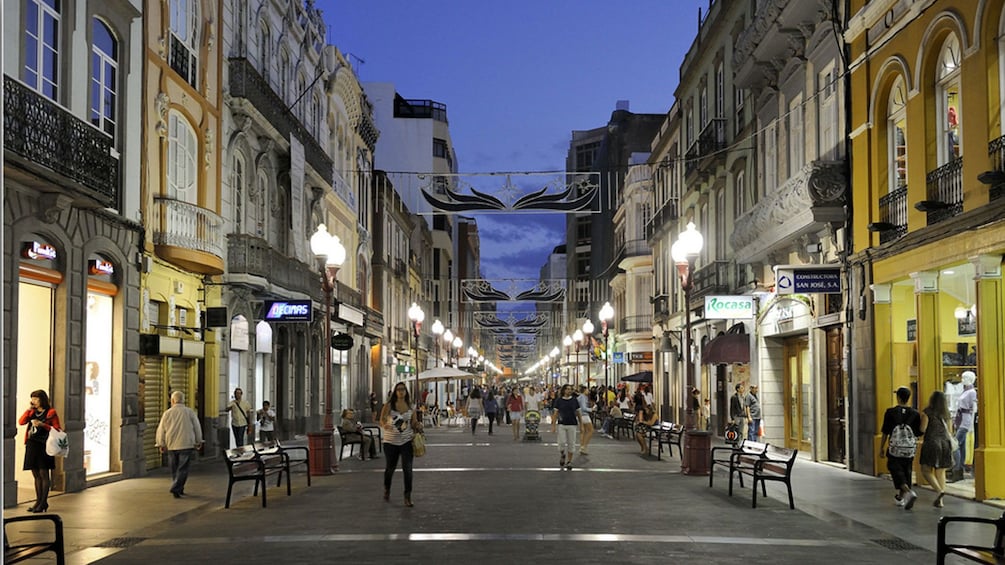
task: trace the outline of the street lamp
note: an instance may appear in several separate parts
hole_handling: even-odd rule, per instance
[[[325,297],[325,319],[323,324],[325,339],[325,377],[326,395],[323,433],[314,435],[312,449],[317,448],[320,456],[315,467],[310,470],[315,475],[330,474],[335,466],[332,462],[334,422],[333,417],[331,340],[332,336],[331,328],[333,293],[336,287],[336,277],[346,257],[346,251],[337,236],[329,234],[325,225],[321,223],[309,240],[312,252],[321,264],[321,284]]]
[[[446,366],[451,366],[452,353],[451,349],[454,336],[453,332],[448,328],[443,334],[443,339],[446,344],[445,346],[446,354]]]
[[[444,332],[445,328],[439,319],[436,319],[432,325],[431,330],[435,337],[434,340],[436,361],[434,365],[438,367],[439,361],[439,343],[440,337]]]
[[[609,344],[609,321],[614,317],[614,311],[609,302],[605,302],[598,315],[602,325],[602,334],[605,340],[605,386],[609,386],[609,372],[610,356],[611,354]]]
[[[591,320],[587,319],[582,328],[582,332],[584,335],[586,341],[587,365],[587,382],[589,383],[591,376],[590,364],[592,353],[592,341],[593,333],[595,328]],[[606,379],[605,381],[605,386],[607,386]]]
[[[579,383],[579,364],[580,366],[579,357],[581,347],[584,337],[584,335],[581,329],[576,329],[573,334],[572,339],[575,343],[576,352],[577,354],[576,375],[576,380],[577,386]],[[588,386],[590,385],[589,378],[589,373],[587,376],[586,385]]]
[[[461,349],[463,345],[462,339],[458,336],[453,338],[451,344],[455,351],[455,360],[459,367],[459,357],[461,353]]]
[[[685,231],[681,232],[677,240],[672,244],[670,252],[678,271],[685,297],[685,329],[683,343],[683,348],[685,352],[685,374],[686,384],[685,403],[687,416],[688,428],[695,428],[695,415],[690,403],[686,399],[695,386],[694,377],[694,368],[691,356],[691,310],[690,303],[693,284],[692,278],[695,258],[700,254],[703,244],[703,236],[696,230],[694,222],[688,222]]]
[[[571,380],[570,355],[571,351],[571,347],[573,343],[572,336],[566,335],[563,339],[562,343],[565,349],[566,355],[566,359],[567,381]],[[576,382],[576,388],[578,392],[578,382]]]
[[[421,324],[424,319],[424,313],[420,306],[413,302],[407,312],[409,318],[412,322],[413,327],[414,349],[415,383],[413,387],[413,400],[418,397],[418,390],[419,358],[418,360],[419,342]]]
[[[549,352],[549,356],[551,360],[551,365],[553,378],[557,372],[557,358],[560,354],[560,349],[556,346]]]

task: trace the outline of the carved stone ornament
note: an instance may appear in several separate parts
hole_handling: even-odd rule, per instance
[[[213,152],[214,134],[211,129],[207,128],[204,133],[204,138],[205,142],[204,153],[205,167],[208,168],[211,164],[211,159]]]
[[[233,113],[233,120],[235,129],[242,133],[247,134],[252,124],[252,119],[247,114],[239,113]]]
[[[844,173],[844,164],[840,162],[818,162],[813,162],[813,168],[809,178],[809,193],[815,205],[831,205],[844,203],[847,185]]]
[[[211,53],[213,49],[215,44],[215,23],[212,18],[207,21],[206,26],[206,40],[207,50]]]
[[[163,59],[167,59],[167,40],[166,36],[161,35],[157,40],[157,52],[159,57]]]
[[[39,209],[38,216],[44,223],[54,223],[58,220],[61,213],[70,208],[73,200],[70,196],[58,193],[44,193],[39,198]]]
[[[167,122],[167,113],[170,102],[169,96],[165,92],[160,91],[155,98],[155,109],[158,116],[158,120],[155,127],[159,137],[166,138],[168,133]]]

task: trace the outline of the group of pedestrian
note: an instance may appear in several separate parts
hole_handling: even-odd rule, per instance
[[[734,393],[730,399],[730,419],[740,438],[746,437],[747,441],[758,441],[762,433],[761,426],[762,418],[761,407],[758,392],[758,385],[751,384],[748,392],[745,383],[741,382],[734,385]]]

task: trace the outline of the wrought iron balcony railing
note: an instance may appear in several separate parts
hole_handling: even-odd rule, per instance
[[[263,278],[280,287],[305,294],[319,301],[323,300],[320,279],[320,270],[299,261],[272,248],[266,240],[252,235],[231,233],[227,237],[228,246],[227,261],[227,274],[246,274]]]
[[[690,294],[691,307],[703,302],[705,296],[720,293],[728,294],[731,290],[729,277],[731,262],[727,261],[714,261],[694,271],[692,278],[692,286]]]
[[[81,186],[82,194],[97,201],[104,207],[117,207],[119,203],[119,176],[120,164],[111,137],[15,79],[4,75],[4,149],[20,156],[29,163],[48,169]]]
[[[869,225],[880,232],[880,244],[895,240],[906,234],[908,218],[907,199],[907,186],[905,185],[879,198],[879,213],[880,221],[876,224]]]
[[[358,309],[362,309],[363,307],[361,292],[339,281],[337,285],[336,298],[339,302],[352,306]]]
[[[230,95],[234,98],[245,99],[276,129],[281,137],[287,138],[294,133],[304,146],[305,157],[308,164],[329,184],[333,184],[333,162],[310,132],[293,113],[282,98],[276,93],[250,62],[244,58],[230,58],[228,63]]]
[[[155,197],[152,218],[154,244],[166,245],[205,252],[220,258],[224,257],[224,247],[223,219],[214,212],[186,202],[165,197]]]
[[[915,204],[916,209],[927,213],[927,225],[933,225],[962,213],[963,207],[962,172],[962,164],[963,158],[959,157],[941,166],[927,174],[927,189],[926,200],[919,202]]]
[[[643,315],[635,315],[623,317],[620,321],[618,330],[620,333],[641,332],[651,333],[653,328],[653,314],[645,314]]]
[[[989,155],[991,162],[994,171],[1005,173],[1005,135],[989,142]],[[997,183],[989,186],[989,200],[994,201],[1005,196],[1005,183]]]

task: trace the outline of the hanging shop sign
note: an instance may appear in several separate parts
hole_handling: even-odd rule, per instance
[[[754,316],[754,302],[752,296],[705,296],[705,304],[704,317],[707,319],[752,319]]]
[[[357,326],[363,326],[365,321],[363,312],[357,309],[340,302],[338,306],[337,315],[340,320]]]
[[[331,347],[336,350],[345,351],[350,350],[354,344],[354,340],[351,335],[343,333],[339,333],[332,336],[331,341]]]
[[[56,260],[57,254],[55,247],[46,243],[38,242],[32,241],[34,242],[26,242],[22,251],[22,256],[29,259],[38,260]]]
[[[310,300],[285,300],[283,301],[265,301],[263,307],[263,320],[274,322],[312,322],[312,306]]]
[[[630,363],[651,363],[653,360],[653,351],[643,351],[641,352],[628,352],[628,359]]]
[[[832,267],[797,268],[785,267],[775,267],[776,279],[775,292],[780,295],[789,294],[810,294],[814,293],[837,294],[842,293],[841,282],[841,266]]]

